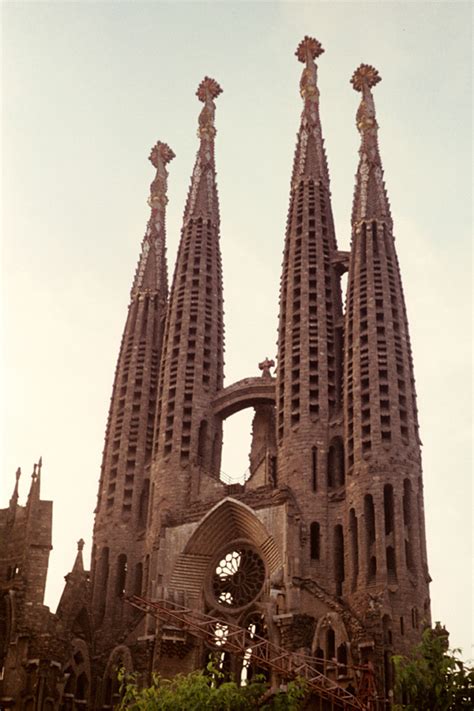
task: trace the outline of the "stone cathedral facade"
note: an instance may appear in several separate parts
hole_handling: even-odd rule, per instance
[[[117,667],[135,670],[145,684],[154,669],[168,676],[204,666],[209,650],[203,642],[134,609],[124,598],[132,595],[174,602],[255,631],[288,650],[314,656],[337,683],[355,689],[351,665],[372,663],[379,696],[390,700],[393,682],[390,657],[415,645],[430,617],[419,434],[412,360],[404,298],[378,142],[378,128],[372,90],[381,78],[372,66],[361,64],[350,81],[361,97],[356,119],[361,141],[352,212],[351,252],[338,250],[332,213],[329,175],[320,122],[316,59],[324,51],[318,41],[305,37],[295,53],[304,66],[300,84],[303,106],[292,171],[280,292],[277,366],[267,359],[260,364],[261,373],[224,386],[224,332],[218,196],[215,165],[216,101],[222,88],[206,76],[196,94],[203,106],[198,121],[199,146],[187,199],[173,281],[168,289],[165,232],[168,165],[175,155],[167,145],[158,141],[149,156],[157,175],[151,185],[149,219],[132,288],[110,404],[96,510],[90,571],[83,569],[82,542],[55,615],[42,603],[51,541],[51,503],[40,499],[41,462],[35,467],[26,507],[18,504],[18,477],[9,507],[1,512],[1,656],[0,707],[7,709],[111,709],[118,698]],[[220,477],[223,420],[249,406],[254,409],[249,476],[244,483],[227,484]],[[249,672],[251,662],[221,654],[223,668],[236,675]],[[345,310],[339,282],[346,271],[348,278]]]

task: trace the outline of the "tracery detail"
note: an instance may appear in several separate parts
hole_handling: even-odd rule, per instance
[[[239,545],[232,548],[220,558],[215,568],[212,580],[212,591],[217,603],[221,606],[234,609],[239,608],[251,603],[261,591],[265,578],[265,565],[259,554],[251,547],[244,545]]]

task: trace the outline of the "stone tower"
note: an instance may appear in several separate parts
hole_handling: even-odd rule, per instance
[[[95,628],[101,630],[100,644],[108,648],[128,623],[132,611],[123,604],[123,595],[141,591],[143,580],[144,543],[149,502],[150,476],[159,369],[168,293],[165,230],[165,212],[167,200],[167,165],[175,156],[166,144],[158,142],[152,150],[149,158],[157,173],[151,185],[149,203],[151,211],[131,291],[129,307],[115,374],[105,440],[94,529],[91,572],[92,584],[92,612]]]
[[[165,248],[165,215],[168,162],[175,156],[166,144],[158,142],[149,157],[156,170],[150,197],[151,212],[136,273],[115,376],[107,426],[94,530],[91,573],[83,569],[82,541],[56,615],[48,614],[49,634],[55,641],[55,683],[49,671],[49,707],[39,704],[33,677],[26,693],[15,681],[0,700],[6,708],[111,709],[118,696],[117,669],[122,666],[147,684],[154,669],[167,676],[200,668],[217,647],[222,670],[247,680],[255,668],[250,651],[244,658],[221,649],[223,637],[234,624],[289,651],[306,655],[334,685],[358,694],[359,677],[353,665],[372,664],[381,708],[387,708],[392,690],[391,655],[408,651],[420,638],[423,625],[430,622],[420,451],[413,371],[405,306],[380,155],[372,89],[381,78],[373,67],[361,64],[352,77],[353,88],[362,94],[356,122],[362,140],[352,214],[351,252],[338,250],[332,213],[329,174],[322,134],[316,60],[324,51],[319,41],[305,36],[295,54],[304,65],[300,85],[303,106],[293,165],[280,290],[277,367],[267,358],[259,364],[261,372],[224,386],[224,331],[219,212],[215,160],[215,101],[222,89],[215,80],[205,76],[196,93],[203,105],[198,124],[199,145],[187,199],[173,281],[168,300]],[[223,420],[246,407],[254,410],[249,473],[244,482],[226,483],[220,472]],[[133,596],[175,604],[219,620],[212,643],[132,607],[125,598]],[[38,578],[36,603],[42,604],[50,522],[45,510]],[[18,514],[15,496],[3,516],[4,531],[17,531],[14,517],[28,517],[28,507]],[[346,309],[342,308],[341,275],[348,271]]]
[[[345,320],[344,379],[344,437],[347,463],[345,528],[348,550],[345,595],[354,609],[360,609],[367,592],[382,605],[382,617],[386,676],[390,674],[389,658],[394,650],[407,651],[419,638],[420,620],[429,621],[428,573],[425,541],[421,463],[414,376],[406,311],[396,251],[389,203],[385,187],[377,137],[378,131],[372,88],[381,80],[377,70],[363,63],[354,73],[351,84],[362,95],[356,121],[361,138],[352,216],[352,237]]]

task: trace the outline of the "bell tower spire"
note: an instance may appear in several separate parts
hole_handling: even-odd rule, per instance
[[[378,70],[362,63],[352,76],[351,84],[362,96],[355,121],[361,137],[352,216],[352,241],[350,257],[345,325],[344,380],[344,427],[347,446],[347,526],[349,534],[348,567],[345,586],[349,599],[357,608],[365,593],[380,594],[386,620],[397,621],[384,636],[397,649],[408,649],[418,640],[419,632],[413,622],[410,632],[404,632],[404,622],[410,609],[412,620],[423,619],[429,623],[428,576],[425,545],[421,459],[413,368],[406,310],[393,232],[393,227],[378,144],[378,128],[372,90],[380,80]],[[382,652],[390,655],[393,649],[388,647]]]
[[[96,512],[92,558],[92,581],[96,622],[99,626],[113,616],[121,625],[122,605],[117,590],[124,590],[133,583],[127,580],[127,572],[141,564],[143,532],[146,526],[158,375],[160,362],[167,297],[166,241],[165,236],[165,213],[167,201],[167,164],[174,158],[174,154],[167,144],[158,141],[152,149],[149,158],[156,172],[150,191],[149,203],[151,210],[131,291],[130,301],[117,364],[108,418]]]
[[[300,92],[304,102],[294,159],[280,293],[277,384],[277,424],[278,442],[281,450],[293,451],[298,437],[307,442],[309,437],[322,451],[328,449],[326,440],[330,421],[338,412],[340,405],[341,346],[342,338],[342,311],[339,276],[333,262],[338,255],[332,213],[328,170],[320,122],[316,59],[325,51],[315,38],[305,37],[296,50],[297,59],[305,65],[300,82]],[[287,457],[283,456],[280,461],[290,463]]]
[[[192,494],[193,488],[202,473],[218,479],[220,466],[221,424],[211,413],[211,402],[223,383],[223,307],[221,261],[219,242],[219,212],[214,153],[215,135],[215,100],[223,90],[213,78],[205,77],[198,87],[197,97],[204,105],[199,115],[198,126],[199,145],[184,213],[182,231],[171,292],[166,327],[160,384],[155,447],[156,457],[154,475],[155,497],[165,496],[169,504],[173,501],[181,508]]]

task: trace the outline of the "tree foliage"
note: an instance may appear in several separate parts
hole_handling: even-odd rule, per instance
[[[404,702],[395,706],[395,711],[459,711],[463,709],[474,709],[474,669],[465,665],[457,656],[459,650],[448,651],[448,634],[437,622],[435,629],[427,628],[423,634],[422,641],[413,651],[409,657],[394,656],[396,682],[395,686],[396,696]]]
[[[186,675],[180,674],[170,679],[166,679],[158,674],[153,674],[151,687],[140,688],[133,676],[126,676],[122,670],[120,675],[122,698],[118,707],[119,711],[200,711],[205,709],[212,711],[250,711],[257,708],[263,711],[296,711],[301,708],[302,701],[306,694],[306,684],[301,678],[289,683],[285,692],[278,693],[269,697],[269,686],[263,677],[258,676],[245,686],[239,686],[235,681],[224,681],[224,675],[210,662],[206,671],[198,670]]]

